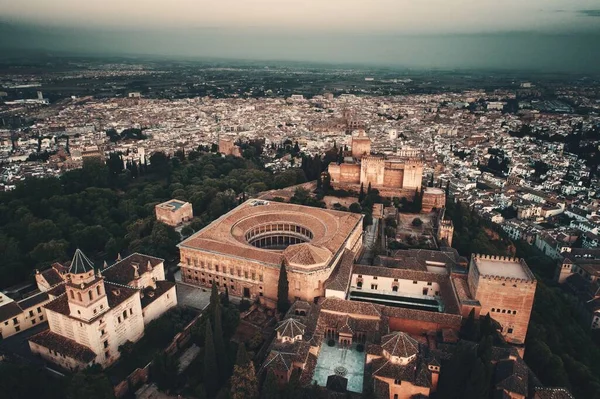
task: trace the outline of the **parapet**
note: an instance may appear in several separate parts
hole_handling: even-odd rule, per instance
[[[495,255],[472,254],[472,263],[479,273],[479,279],[510,282],[511,284],[520,283],[536,284],[536,279],[526,263],[523,259],[515,257]]]

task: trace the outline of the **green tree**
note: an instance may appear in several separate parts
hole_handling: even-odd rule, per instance
[[[111,399],[115,398],[113,387],[108,378],[101,370],[99,366],[86,369],[75,374],[71,379],[69,383],[65,397],[68,399],[79,399],[83,398],[98,399]]]
[[[225,346],[222,322],[222,311],[219,298],[217,304],[214,310],[214,343],[215,351],[218,356],[217,361],[219,368],[219,376],[221,379],[221,383],[224,383],[230,375],[230,365],[228,353]]]
[[[258,383],[253,362],[248,357],[244,344],[243,343],[238,346],[236,361],[230,383],[231,387],[231,399],[253,399],[258,398]]]
[[[219,389],[219,372],[216,354],[214,344],[212,328],[210,320],[207,320],[206,325],[204,353],[204,362],[203,366],[204,374],[204,387],[209,397],[214,397]]]
[[[158,388],[164,391],[170,390],[176,387],[178,373],[178,361],[176,357],[170,356],[163,352],[160,352],[155,355],[151,364],[150,373],[152,380],[157,384]]]
[[[276,377],[272,370],[269,369],[267,372],[267,375],[261,389],[260,396],[261,399],[279,399],[281,395],[280,394],[278,382]]]
[[[289,282],[287,276],[287,272],[286,268],[285,261],[282,261],[280,271],[278,282],[277,301],[277,308],[280,313],[284,314],[288,310],[290,306],[289,295]]]

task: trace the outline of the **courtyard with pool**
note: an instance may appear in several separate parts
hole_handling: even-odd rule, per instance
[[[321,347],[313,377],[313,383],[315,382],[320,386],[326,387],[328,377],[332,375],[340,375],[348,380],[347,390],[353,392],[362,393],[363,389],[363,380],[365,360],[365,351],[360,352],[356,350],[356,343],[348,348],[343,348],[336,342],[335,346],[331,347],[324,341]]]

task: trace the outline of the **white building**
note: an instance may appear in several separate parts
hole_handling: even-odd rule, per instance
[[[106,368],[120,357],[119,347],[128,341],[135,342],[143,336],[145,325],[177,304],[175,284],[165,280],[164,265],[162,259],[136,253],[122,260],[118,260],[114,265],[95,271],[93,263],[78,249],[68,267],[56,263],[51,269],[35,275],[40,289],[48,289],[54,281],[63,280],[50,290],[54,292],[63,291],[55,299],[44,306],[49,325],[49,329],[31,337],[29,343],[32,352],[66,369],[75,370],[97,363]]]

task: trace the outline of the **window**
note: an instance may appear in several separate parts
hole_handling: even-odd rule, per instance
[[[104,307],[103,304],[101,304],[100,307],[101,311]]]
[[[413,281],[413,284],[417,284],[417,281]]]
[[[362,288],[363,283],[362,281],[358,281],[357,284],[357,288],[360,289]]]
[[[432,285],[432,282],[427,282],[427,285],[430,286]]]
[[[79,293],[78,291],[77,296],[78,301],[82,301],[82,296],[80,292]]]
[[[244,271],[244,278],[248,279],[248,271]]]
[[[101,336],[103,336],[105,334],[105,330],[103,329],[99,332],[101,332]]]
[[[42,321],[44,320],[44,316],[43,315],[39,317],[39,320]]]
[[[19,332],[20,330],[20,326],[16,326],[15,329],[16,332]]]
[[[34,314],[33,310],[30,310],[29,312],[29,316],[32,317],[34,316]]]
[[[256,279],[256,275],[255,272],[252,272],[251,277],[252,280],[255,280]]]
[[[219,272],[219,265],[215,265],[215,271],[218,272]]]
[[[234,270],[231,266],[230,270],[230,274],[233,275],[234,274]]]
[[[18,319],[17,318],[13,318],[13,325],[15,325],[19,323]]]
[[[32,325],[36,324],[36,320],[34,319],[31,320]]]
[[[132,315],[133,313],[132,308],[129,309],[129,314]],[[168,298],[168,293],[167,296]]]
[[[493,308],[492,307],[491,312],[495,312],[495,308]]]
[[[393,281],[395,282],[397,282],[400,281],[396,278],[395,277]]]
[[[371,289],[373,290],[377,290],[378,286],[377,284],[371,284]]]
[[[97,294],[99,297],[101,294],[101,289],[99,284],[96,288]]]
[[[393,286],[392,289],[393,292],[398,292],[398,286]]]
[[[261,274],[263,273],[259,274],[259,281],[262,282],[263,282],[263,274]]]
[[[107,360],[110,356],[110,351],[107,350],[105,353],[105,357]]]
[[[506,313],[506,310],[504,309],[502,309],[502,313]]]
[[[123,312],[123,319],[126,320],[128,316],[127,313],[127,312],[125,309]]]
[[[235,286],[232,284],[230,287],[232,291],[235,291]]]
[[[516,310],[513,310],[513,315],[514,315],[518,312]]]
[[[118,321],[119,325],[121,322],[121,318],[122,317],[118,316]]]
[[[104,348],[108,348],[108,341],[104,341],[103,344]]]
[[[94,315],[95,314],[97,313],[97,309],[94,308],[93,311]]]
[[[40,313],[42,313],[41,307],[38,307],[37,310],[38,315]]]
[[[186,263],[189,267],[190,263],[190,258],[188,257],[186,257]]]
[[[507,332],[509,333],[507,334],[512,334],[513,332],[513,328],[508,328]]]
[[[74,299],[74,293],[71,289],[70,291],[70,295],[71,299]]]
[[[373,280],[377,280],[377,276],[373,276]]]

